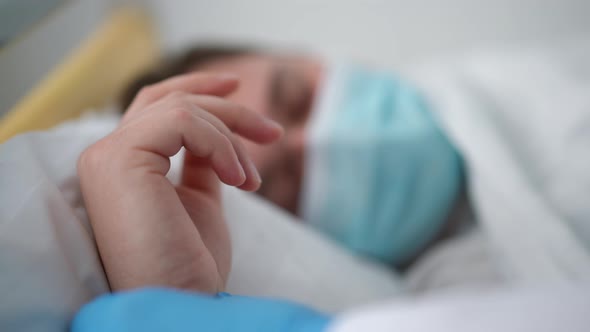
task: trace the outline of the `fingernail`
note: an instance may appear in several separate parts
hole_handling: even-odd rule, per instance
[[[262,180],[260,175],[255,165],[251,159],[249,162],[249,166],[254,174],[255,175],[255,179],[258,184],[262,183]]]
[[[268,127],[272,127],[274,129],[278,130],[283,131],[283,128],[281,124],[267,117],[264,117],[264,122]]]
[[[244,183],[246,180],[246,174],[244,170],[242,165],[240,163],[239,165],[239,181],[241,182],[240,185]]]

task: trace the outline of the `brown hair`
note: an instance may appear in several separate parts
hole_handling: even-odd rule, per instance
[[[177,55],[170,56],[159,65],[149,71],[144,73],[131,82],[123,91],[119,99],[119,105],[122,113],[126,110],[133,100],[138,92],[145,86],[156,83],[173,76],[185,73],[198,66],[210,61],[222,58],[258,53],[259,50],[250,46],[228,46],[212,43],[194,47]]]

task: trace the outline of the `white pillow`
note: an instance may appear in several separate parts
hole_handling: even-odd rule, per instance
[[[252,194],[228,187],[224,194],[225,212],[232,237],[233,253],[233,264],[228,285],[228,291],[240,294],[245,294],[282,297],[297,301],[330,312],[337,312],[362,304],[391,297],[401,293],[402,289],[400,280],[391,269],[351,254],[311,229],[297,219],[284,212],[270,203]]]

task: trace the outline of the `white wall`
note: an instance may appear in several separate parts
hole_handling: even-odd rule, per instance
[[[328,54],[348,56],[384,63],[402,62],[435,53],[484,44],[491,44],[503,41],[514,42],[536,42],[548,40],[558,40],[583,35],[590,36],[590,0],[415,0],[368,0],[362,1],[330,0],[147,0],[151,5],[161,27],[166,46],[172,50],[194,41],[216,37],[240,40],[249,40],[308,46]]]
[[[326,54],[367,60],[386,65],[393,65],[436,53],[450,51],[461,48],[504,41],[519,42],[537,42],[545,40],[558,40],[590,35],[590,0],[405,0],[176,0],[70,0],[61,8],[26,33],[15,42],[0,50],[0,115],[12,106],[91,31],[95,29],[114,4],[129,3],[146,4],[151,8],[160,28],[165,46],[171,50],[184,47],[194,41],[217,38],[263,42],[282,45],[308,47]]]

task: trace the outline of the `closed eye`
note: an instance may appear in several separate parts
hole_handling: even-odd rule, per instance
[[[292,125],[299,124],[307,118],[312,103],[313,93],[311,86],[300,73],[292,69],[285,67],[280,67],[276,69],[272,79],[273,85],[271,88],[272,110],[278,120],[287,126]]]

